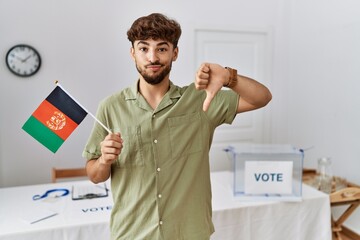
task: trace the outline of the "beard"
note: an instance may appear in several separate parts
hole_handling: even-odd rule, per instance
[[[161,62],[156,62],[149,65],[161,65],[162,67],[165,66],[165,68],[152,76],[146,73],[146,70],[142,70],[136,63],[136,68],[139,73],[144,79],[148,84],[155,85],[161,83],[164,79],[170,72],[172,67],[172,63],[171,61],[169,65],[164,65],[159,63]],[[147,66],[149,66],[148,64]]]

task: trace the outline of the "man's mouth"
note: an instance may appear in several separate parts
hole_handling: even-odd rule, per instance
[[[146,68],[151,70],[154,71],[158,71],[162,66],[163,65],[147,65]]]

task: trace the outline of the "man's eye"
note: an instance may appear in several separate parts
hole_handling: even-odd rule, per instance
[[[147,48],[143,47],[144,48],[140,48],[139,50],[145,52],[147,51]]]
[[[165,48],[159,48],[158,52],[159,51],[160,52],[164,52],[168,50]]]

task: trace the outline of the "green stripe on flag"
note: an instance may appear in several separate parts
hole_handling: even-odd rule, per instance
[[[25,123],[22,128],[24,130],[28,133],[47,148],[54,153],[57,151],[64,141],[47,127],[42,123],[32,116],[30,116],[30,117]]]

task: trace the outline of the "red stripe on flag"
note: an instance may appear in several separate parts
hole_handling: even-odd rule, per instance
[[[73,120],[51,104],[47,101],[45,99],[33,113],[32,115],[61,138],[65,141],[75,129],[78,125]]]

